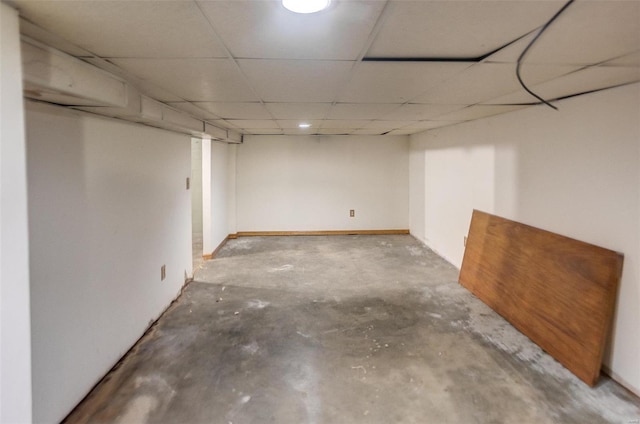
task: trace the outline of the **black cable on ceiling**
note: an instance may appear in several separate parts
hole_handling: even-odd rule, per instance
[[[520,55],[517,61],[516,71],[516,75],[519,82],[524,89],[530,94],[548,106],[556,110],[558,108],[556,107],[541,97],[528,88],[521,78],[520,71],[522,61],[524,57],[528,51],[542,34],[575,0],[569,0],[540,30],[536,35],[529,43]]]
[[[396,57],[384,57],[366,56],[362,58],[362,62],[461,62],[478,63],[482,61],[501,50],[515,43],[528,35],[534,31],[531,31],[505,44],[479,56],[475,57]]]

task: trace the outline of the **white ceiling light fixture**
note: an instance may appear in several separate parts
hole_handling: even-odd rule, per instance
[[[311,124],[307,123],[301,123],[297,125],[299,126],[298,127],[302,129],[306,129],[311,127]]]
[[[331,0],[282,0],[282,3],[285,8],[293,12],[305,14],[314,13],[321,11],[327,8],[330,4]]]

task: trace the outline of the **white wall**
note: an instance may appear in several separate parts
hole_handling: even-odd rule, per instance
[[[546,107],[535,107],[499,116],[416,135],[411,137],[411,188],[418,194],[411,211],[412,233],[459,267],[463,256],[463,238],[467,232],[473,207],[482,210],[624,253],[624,270],[618,296],[613,337],[605,362],[617,379],[636,392],[640,394],[640,333],[637,329],[640,323],[640,160],[640,83],[566,100],[558,103],[559,112]]]
[[[385,137],[379,136],[245,136],[244,144],[238,146],[237,161],[237,231],[287,231],[407,229],[409,204],[408,177],[408,136]],[[355,209],[355,218],[349,218],[349,209]]]
[[[203,230],[203,202],[202,179],[202,140],[198,138],[191,138],[191,176],[190,180],[192,216],[192,232],[195,234],[202,234]]]
[[[190,173],[190,137],[133,124],[91,116],[57,107],[29,102],[26,109],[30,244],[34,421],[39,422],[59,422],[133,344],[179,292],[187,274],[192,272],[190,194],[184,183]],[[160,282],[160,266],[166,264],[167,278]]]
[[[29,283],[27,208],[27,191],[22,83],[18,17],[16,11],[5,4],[0,3],[0,188],[0,412],[0,423],[27,423],[31,421],[31,372],[30,349]]]
[[[226,203],[228,234],[235,234],[237,231],[237,207],[236,192],[237,170],[237,145],[233,144],[227,145],[227,155],[228,159],[227,164],[227,194]]]
[[[230,234],[235,233],[235,150],[235,146],[215,141],[203,140],[203,151],[202,155],[203,165],[203,220],[204,224],[203,245],[204,254],[211,254],[225,239]]]

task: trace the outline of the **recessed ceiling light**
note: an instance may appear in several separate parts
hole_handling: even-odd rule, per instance
[[[305,14],[318,12],[327,8],[332,0],[282,0],[282,3],[285,8],[293,12],[298,13],[303,13]]]
[[[311,126],[311,124],[307,123],[301,123],[297,125],[299,126],[298,127],[303,129],[308,128],[312,127]]]

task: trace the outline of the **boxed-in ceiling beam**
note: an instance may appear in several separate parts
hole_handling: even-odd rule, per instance
[[[34,99],[66,105],[105,106],[123,107],[127,105],[127,83],[120,79],[78,59],[30,40],[23,40],[21,45],[22,53],[24,85],[26,96]]]
[[[209,136],[213,139],[233,143],[242,143],[242,137],[240,133],[218,127],[149,97],[143,95],[129,82],[82,60],[25,37],[22,40],[23,77],[25,89],[24,94],[26,98],[62,105],[97,114],[139,123],[199,137]]]

